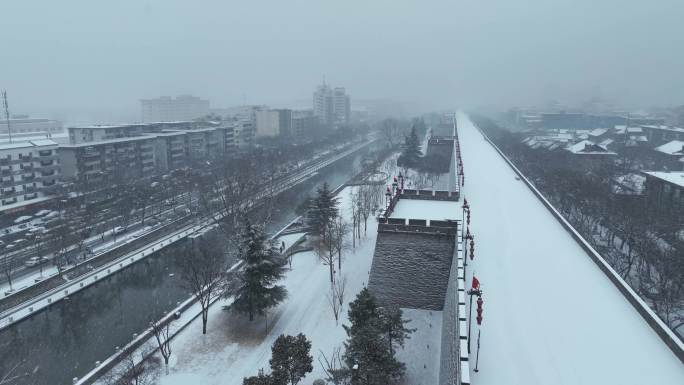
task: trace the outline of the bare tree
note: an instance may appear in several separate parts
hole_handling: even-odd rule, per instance
[[[162,323],[158,321],[152,321],[151,324],[151,329],[157,343],[158,349],[164,360],[166,374],[168,374],[168,367],[169,359],[172,353],[171,347],[171,343],[170,328],[172,322],[168,322]]]
[[[330,291],[326,296],[336,322],[336,326],[338,324],[339,316],[341,312],[342,307],[339,302],[337,296],[337,292],[336,285],[334,282],[331,286]]]
[[[340,276],[337,281],[337,283],[335,286],[335,296],[341,308],[343,307],[345,298],[345,295],[347,280],[346,276],[342,276],[340,273]]]
[[[329,359],[322,350],[319,350],[320,354],[318,358],[319,363],[325,374],[326,374],[327,380],[336,385],[347,385],[351,383],[351,372],[344,364],[341,351],[341,347],[335,347]]]
[[[351,228],[352,236],[352,247],[355,248],[356,244],[357,233],[357,229],[360,225],[360,221],[361,215],[360,211],[361,206],[359,202],[360,196],[359,188],[351,188],[350,191],[350,203],[352,222],[352,230]]]
[[[211,301],[217,294],[221,279],[224,275],[225,267],[225,262],[223,245],[220,238],[215,235],[205,235],[204,237],[193,240],[193,244],[186,249],[186,256],[181,261],[182,278],[186,286],[193,294],[197,299],[200,304],[202,311],[203,334],[206,334],[206,329],[208,317],[208,312]]]
[[[346,236],[349,231],[349,226],[340,215],[331,223],[331,237],[330,241],[334,249],[337,254],[338,265],[338,269],[341,273],[342,257],[342,251],[348,247]]]
[[[318,240],[315,250],[319,258],[323,263],[325,265],[329,266],[330,279],[331,285],[334,284],[334,276],[335,254],[336,249],[334,239],[334,227],[331,223],[323,226],[322,233]]]
[[[156,383],[159,375],[159,359],[153,356],[148,357],[150,350],[149,348],[143,348],[136,353],[135,349],[126,353],[118,366],[104,375],[101,379],[105,385],[152,385]]]
[[[19,265],[14,256],[9,255],[6,253],[0,256],[0,270],[5,277],[9,285],[10,291],[13,291],[13,282],[12,278],[15,271],[19,266]]]
[[[381,134],[389,146],[393,148],[400,143],[402,136],[402,131],[400,126],[400,122],[392,118],[388,118],[380,122],[379,130]]]

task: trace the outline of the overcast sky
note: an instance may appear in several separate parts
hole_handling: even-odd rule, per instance
[[[353,98],[384,98],[411,103],[421,109],[541,104],[550,99],[574,104],[595,96],[632,108],[684,104],[684,0],[454,0],[448,1],[308,0],[251,0],[233,1],[171,0],[61,1],[1,0],[0,87],[8,90],[12,112],[54,116],[69,120],[94,119],[118,121],[139,118],[138,99],[166,95],[191,94],[210,99],[213,108],[246,103],[286,106],[310,100],[312,90],[324,75],[331,84],[345,86]]]

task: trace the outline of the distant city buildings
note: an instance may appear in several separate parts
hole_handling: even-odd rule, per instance
[[[330,126],[337,126],[350,123],[351,109],[350,97],[346,93],[345,88],[341,87],[332,88],[324,83],[317,87],[313,95],[313,114],[322,124]]]
[[[57,143],[48,139],[44,139],[0,144],[0,170],[2,191],[0,202],[0,211],[5,211],[13,209],[18,209],[29,204],[36,203],[49,199],[48,196],[55,187],[61,171],[57,154]]]
[[[187,95],[182,95],[175,98],[164,96],[154,99],[145,99],[141,100],[142,118],[142,122],[164,122],[187,121],[196,119],[210,114],[210,101]]]
[[[290,137],[292,130],[292,110],[286,109],[269,109],[267,110],[260,110],[255,112],[256,122],[256,137],[278,137],[276,136]]]
[[[11,134],[19,136],[27,134],[46,134],[50,135],[63,132],[63,127],[61,122],[55,120],[38,118],[30,118],[27,116],[16,116],[11,119],[9,119]],[[0,127],[0,135],[8,135],[7,123],[6,120],[2,120]]]

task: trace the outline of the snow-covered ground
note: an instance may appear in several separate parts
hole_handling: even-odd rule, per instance
[[[201,320],[196,320],[173,340],[173,354],[169,374],[161,376],[159,383],[165,385],[198,384],[206,385],[217,384],[225,385],[242,383],[243,377],[256,375],[261,368],[268,372],[272,344],[279,335],[304,333],[312,342],[311,352],[314,358],[314,371],[301,382],[305,385],[310,384],[316,379],[326,377],[317,359],[323,351],[329,358],[336,346],[341,348],[346,336],[341,323],[348,323],[346,315],[347,305],[367,283],[377,233],[375,222],[369,222],[368,236],[353,250],[348,250],[342,264],[342,276],[347,279],[345,302],[340,321],[336,323],[327,298],[330,288],[328,267],[324,265],[313,252],[304,252],[296,254],[293,259],[292,270],[288,271],[283,283],[288,291],[288,299],[268,314],[268,332],[264,318],[260,318],[250,323],[246,317],[222,309],[224,301],[218,301],[210,310],[208,332],[204,337],[201,333]],[[349,204],[349,187],[339,193],[342,214],[346,216],[350,213]]]
[[[620,384],[684,384],[684,366],[583,250],[533,194],[477,130],[466,115],[458,114],[459,135],[466,174],[466,184],[463,192],[472,207],[471,229],[476,240],[476,259],[467,266],[468,284],[474,271],[481,283],[484,304],[479,373],[471,372],[472,384]],[[477,330],[474,326],[472,338],[471,371],[474,367]]]
[[[460,202],[454,201],[415,200],[411,199],[400,199],[397,204],[391,216],[394,218],[417,219],[437,220],[460,219],[462,210]]]
[[[411,385],[437,385],[439,381],[441,337],[442,323],[442,311],[437,311],[410,309],[402,308],[404,318],[411,321],[406,326],[411,329],[416,329],[405,342],[404,350],[398,350],[396,354],[398,360],[405,363],[406,367],[406,374],[403,379],[402,384]]]

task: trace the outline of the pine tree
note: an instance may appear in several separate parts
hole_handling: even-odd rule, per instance
[[[255,314],[263,315],[265,310],[276,305],[286,297],[287,293],[284,286],[275,285],[284,275],[285,268],[279,256],[277,248],[272,240],[269,240],[261,227],[250,223],[249,219],[246,219],[243,231],[241,235],[241,258],[244,262],[245,267],[240,276],[241,283],[237,291],[236,298],[233,306],[239,311],[249,314],[250,322],[254,319]]]
[[[397,360],[385,339],[385,331],[380,313],[374,298],[365,287],[357,296],[355,301],[350,303],[348,314],[351,326],[344,326],[348,339],[345,343],[346,350],[343,357],[347,368],[351,368],[351,384],[378,385],[383,385],[394,381],[402,376],[405,370],[405,365]]]
[[[320,236],[323,236],[327,227],[331,225],[331,224],[338,214],[338,200],[333,194],[327,182],[317,189],[317,196],[311,200],[311,205],[307,213],[307,222],[311,229],[312,234]]]
[[[415,126],[413,126],[409,135],[405,137],[405,141],[402,152],[397,160],[397,164],[401,167],[418,167],[422,153],[420,149],[420,140],[417,134]]]
[[[272,347],[272,356],[270,364],[275,384],[280,385],[295,385],[309,373],[313,371],[313,358],[310,354],[311,342],[307,340],[306,336],[300,333],[296,336],[284,335],[280,335],[274,343]]]
[[[379,310],[381,323],[384,334],[384,338],[387,342],[387,345],[392,355],[394,354],[394,346],[404,347],[405,339],[410,338],[410,334],[416,329],[410,329],[406,327],[406,324],[411,321],[403,319],[403,313],[401,309],[397,307],[386,307]]]

